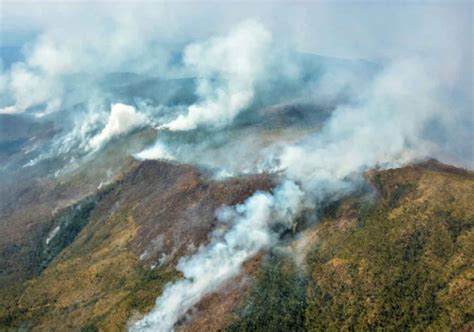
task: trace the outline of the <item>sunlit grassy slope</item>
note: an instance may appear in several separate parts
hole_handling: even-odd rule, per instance
[[[25,277],[26,281],[16,288],[6,287],[0,289],[0,329],[24,329],[37,331],[52,330],[124,330],[127,322],[148,312],[165,284],[180,276],[174,267],[180,257],[191,254],[208,241],[208,235],[216,225],[215,211],[219,206],[238,204],[257,190],[270,190],[274,183],[268,175],[250,176],[234,179],[218,181],[209,180],[194,167],[164,162],[146,161],[137,164],[117,181],[101,189],[98,193],[87,197],[75,204],[56,213],[43,232],[37,234],[36,246],[29,252],[33,257],[29,261],[32,272]],[[57,226],[61,226],[55,236],[48,240]]]
[[[232,280],[216,293],[205,297],[189,316],[191,320],[179,322],[178,330],[198,331],[207,330],[253,331],[426,330],[470,330],[474,312],[473,271],[474,243],[474,174],[432,162],[420,165],[385,171],[372,171],[367,176],[376,194],[369,199],[364,195],[357,194],[325,207],[319,223],[306,229],[270,254],[261,254],[258,259],[247,262],[243,270],[247,275]],[[0,319],[0,330],[24,328],[37,331],[52,330],[117,331],[125,329],[127,323],[149,311],[165,284],[180,277],[174,267],[179,257],[190,254],[207,241],[207,234],[215,227],[214,212],[219,205],[239,203],[257,189],[270,190],[274,184],[265,176],[219,182],[206,180],[190,166],[156,162],[146,162],[139,165],[121,180],[75,206],[57,214],[51,225],[61,224],[62,228],[48,246],[44,244],[36,251],[37,271],[23,286],[21,294],[13,296],[4,288]],[[152,269],[161,257],[169,257]],[[151,257],[143,256],[147,250]]]
[[[236,320],[228,329],[232,331],[255,330],[259,331],[298,330],[320,331],[381,330],[400,331],[409,330],[430,331],[471,330],[474,316],[474,206],[474,174],[430,162],[419,166],[379,172],[373,172],[369,175],[379,194],[375,202],[366,202],[353,197],[344,200],[328,209],[319,226],[307,232],[307,244],[306,271],[295,268],[292,260],[278,255],[268,261],[249,296],[236,314]]]

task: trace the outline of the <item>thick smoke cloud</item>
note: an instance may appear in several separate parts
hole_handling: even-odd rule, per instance
[[[138,113],[134,107],[119,103],[111,105],[111,112],[106,124],[102,131],[90,140],[90,147],[95,150],[100,148],[109,140],[117,136],[125,134],[139,127],[146,125],[148,121],[145,115]]]
[[[46,111],[48,112],[57,110],[59,100],[52,96],[60,91],[53,81],[46,80],[32,71],[24,64],[18,63],[11,70],[9,79],[7,80],[8,88],[11,92],[12,96],[16,102],[15,105],[8,106],[0,109],[0,113],[17,113],[22,112],[29,107],[35,105],[48,101]]]
[[[175,159],[171,153],[168,150],[165,145],[159,142],[157,142],[154,146],[145,150],[141,151],[141,152],[136,154],[135,157],[136,158],[140,160],[155,160],[160,159],[171,160]]]
[[[342,106],[336,109],[320,133],[306,139],[300,144],[287,146],[279,157],[280,166],[288,177],[305,184],[313,192],[321,182],[336,184],[352,174],[359,173],[374,167],[395,167],[436,154],[436,148],[430,140],[423,136],[423,130],[431,120],[441,118],[447,107],[439,96],[440,82],[433,78],[429,67],[418,60],[409,59],[389,64],[374,80],[371,91],[359,105],[349,106]]]
[[[448,79],[443,71],[438,71],[431,59],[415,56],[405,56],[385,62],[372,81],[351,100],[336,107],[331,116],[320,131],[307,137],[296,143],[285,145],[268,165],[277,165],[283,179],[288,179],[298,190],[286,193],[285,198],[295,201],[294,211],[301,211],[303,202],[309,200],[317,206],[327,199],[333,199],[353,191],[362,180],[363,172],[375,167],[387,168],[396,167],[431,156],[438,156],[440,147],[427,133],[432,122],[446,123],[446,109],[451,108],[450,116],[464,113],[466,109],[456,107],[450,98],[443,93],[454,82]],[[175,322],[206,294],[215,290],[225,281],[237,274],[242,263],[257,252],[253,250],[243,253],[241,248],[246,248],[246,237],[239,235],[235,246],[225,246],[225,256],[213,253],[222,245],[212,243],[192,256],[181,260],[178,269],[184,273],[184,279],[167,286],[157,301],[155,309],[142,320],[135,324],[132,329],[167,331],[172,330]],[[247,200],[245,211],[252,211],[253,202],[257,202],[262,207],[268,206],[272,195],[258,193]],[[259,214],[252,214],[236,221],[245,224],[251,220],[267,222],[270,212]],[[321,94],[330,99],[337,94],[339,89],[328,88]],[[265,247],[267,241],[261,240],[258,250]],[[281,201],[277,200],[271,207],[278,209]],[[272,235],[271,229],[265,229],[265,236]],[[225,235],[233,237],[232,229]],[[252,232],[258,232],[261,228],[255,227]],[[336,81],[335,86],[345,86]],[[219,120],[219,114],[214,113],[215,118]],[[265,196],[268,201],[259,201]],[[220,262],[230,262],[223,266]],[[212,124],[213,118],[207,121]],[[343,81],[351,83],[343,77]],[[243,209],[240,205],[236,210]],[[294,183],[300,183],[300,188]]]
[[[157,301],[155,309],[142,320],[135,324],[131,330],[170,331],[177,320],[206,294],[215,290],[226,280],[238,274],[241,264],[258,251],[276,242],[276,234],[272,232],[271,222],[282,220],[281,214],[272,215],[272,211],[284,211],[286,230],[291,226],[291,222],[309,201],[318,206],[326,200],[340,197],[354,190],[362,180],[363,172],[373,167],[392,168],[432,155],[434,147],[431,141],[423,137],[423,129],[429,120],[442,114],[445,106],[439,95],[440,82],[433,80],[428,67],[420,61],[410,59],[396,62],[389,65],[376,77],[369,92],[361,98],[358,105],[342,106],[335,110],[320,132],[311,135],[300,142],[286,145],[275,159],[284,182],[274,195],[257,193],[247,200],[246,204],[227,210],[225,214],[235,218],[235,225],[224,236],[225,242],[217,241],[200,250],[194,255],[179,262],[178,269],[184,273],[184,279],[167,286]],[[244,215],[236,219],[236,213]]]
[[[229,122],[248,100],[255,99],[255,86],[259,81],[268,82],[275,76],[275,68],[294,68],[287,60],[292,57],[280,57],[276,64],[272,63],[275,51],[274,45],[300,51],[350,59],[365,59],[383,64],[407,57],[419,57],[438,65],[432,67],[433,75],[444,82],[444,93],[451,97],[462,111],[448,109],[442,126],[446,137],[436,143],[445,148],[438,155],[447,161],[468,166],[473,160],[470,144],[472,121],[472,4],[468,2],[441,3],[369,4],[354,3],[332,4],[324,2],[291,4],[285,3],[236,3],[232,4],[208,3],[189,4],[153,3],[122,4],[110,3],[37,3],[26,1],[5,3],[2,8],[1,46],[23,45],[23,59],[2,71],[0,81],[0,107],[3,113],[13,113],[38,108],[45,114],[89,101],[90,95],[102,99],[107,104],[125,101],[103,93],[100,79],[110,72],[135,72],[163,78],[190,76],[199,76],[201,83],[196,93],[200,98],[186,113],[167,114],[165,123],[191,128],[197,120],[203,126],[222,126]],[[314,96],[335,97],[329,86],[348,83],[353,91],[359,89],[360,82],[348,82],[345,76],[339,77],[333,72],[327,76],[323,87],[318,86]],[[239,96],[237,104],[217,112],[222,115],[211,118],[205,110],[223,103],[228,106],[232,95]],[[231,66],[238,58],[255,60],[255,66],[248,66],[247,75]],[[233,37],[248,43],[261,38],[259,45],[254,47],[230,46]],[[238,28],[238,23],[250,18],[254,21]],[[295,70],[300,74],[307,71],[303,65]],[[229,53],[238,51],[239,57],[229,57]],[[266,52],[262,61],[257,52]],[[272,65],[266,66],[270,57]],[[229,77],[241,79],[228,81]],[[458,135],[449,135],[453,130]]]
[[[110,8],[106,4],[64,3],[37,4],[33,3],[7,3],[4,9],[6,13],[12,12],[14,16],[5,18],[4,30],[9,29],[8,22],[15,26],[19,23],[15,19],[28,26],[37,21],[37,37],[22,45],[23,59],[13,64],[4,75],[4,88],[0,96],[0,113],[18,113],[27,111],[31,107],[39,106],[44,107],[46,113],[58,111],[88,100],[91,94],[96,95],[101,92],[100,82],[104,75],[115,72],[129,72],[142,73],[150,71],[162,74],[173,70],[169,63],[172,50],[157,45],[155,33],[152,29],[157,25],[149,24],[156,19],[161,19],[162,12],[154,10],[142,10],[138,7],[139,18],[132,13],[135,6],[131,3],[126,9],[119,5]],[[47,12],[52,12],[55,17],[49,17]]]
[[[229,124],[239,112],[249,105],[254,96],[255,83],[263,74],[269,58],[270,52],[271,35],[262,25],[253,21],[247,21],[240,24],[225,37],[214,38],[204,43],[191,44],[185,49],[184,56],[185,65],[192,67],[200,79],[197,90],[200,101],[190,106],[186,115],[181,115],[173,121],[162,126],[171,130],[190,130],[202,125],[218,127]]]
[[[222,236],[216,233],[208,246],[200,248],[195,255],[181,259],[176,268],[183,273],[184,278],[173,284],[168,284],[165,288],[162,295],[157,299],[156,306],[144,319],[136,323],[131,327],[131,331],[170,331],[177,320],[183,315],[207,293],[212,292],[230,278],[238,274],[243,262],[263,249],[269,248],[277,242],[279,233],[292,228],[294,219],[300,211],[303,193],[294,182],[285,182],[272,194],[259,191],[242,204],[219,212],[220,221],[230,224],[230,229]]]
[[[182,259],[177,266],[185,278],[166,286],[155,307],[144,319],[132,325],[131,330],[169,331],[177,320],[205,295],[215,290],[238,273],[243,262],[259,251],[276,245],[281,231],[292,228],[295,216],[308,207],[316,208],[326,200],[341,196],[355,189],[362,179],[363,172],[374,167],[397,167],[429,156],[466,166],[473,166],[472,61],[472,3],[370,4],[333,4],[319,2],[296,4],[146,4],[133,9],[112,10],[106,5],[96,16],[84,14],[88,6],[74,5],[86,21],[73,19],[70,27],[62,21],[65,30],[39,21],[41,34],[24,48],[25,59],[3,70],[0,81],[2,113],[23,112],[41,106],[46,114],[80,103],[87,105],[88,112],[76,121],[70,140],[81,137],[83,141],[79,148],[98,148],[114,136],[123,134],[146,123],[141,109],[118,104],[109,115],[101,109],[105,99],[115,104],[123,101],[102,91],[100,80],[109,73],[126,71],[163,78],[197,77],[196,101],[183,108],[166,105],[153,105],[169,113],[151,121],[162,126],[159,141],[152,147],[136,155],[138,159],[173,159],[201,164],[245,165],[246,172],[276,171],[281,183],[273,193],[256,192],[244,204],[219,210],[218,219],[229,227],[226,232],[211,234],[209,246],[200,248],[194,255]],[[258,125],[242,128],[241,115],[260,107],[261,92],[273,82],[280,79],[289,81],[292,89],[308,91],[312,100],[331,108],[330,118],[321,120],[319,130],[303,131],[297,128],[287,133],[272,127],[266,131]],[[274,56],[283,47],[296,51],[331,56],[332,63],[319,65],[322,76],[306,78],[305,74],[315,69],[308,61],[293,61],[296,55]],[[340,69],[361,58],[371,63],[355,73]],[[199,145],[181,146],[181,136],[168,136],[177,132]],[[287,92],[281,89],[270,95],[276,99]],[[98,99],[97,103],[90,101],[91,94]],[[73,144],[60,144],[69,149]],[[244,148],[246,153],[233,153]]]

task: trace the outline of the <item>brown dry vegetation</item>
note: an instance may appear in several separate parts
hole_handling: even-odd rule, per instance
[[[474,173],[430,161],[419,165],[386,171],[373,171],[367,175],[378,191],[378,198],[373,202],[353,197],[346,198],[327,209],[319,225],[306,231],[291,247],[291,253],[306,254],[306,285],[297,283],[302,273],[287,274],[288,268],[274,268],[293,264],[283,257],[264,267],[265,273],[257,281],[247,300],[242,304],[238,319],[229,326],[230,331],[277,331],[282,324],[292,330],[321,331],[362,331],[373,330],[396,331],[414,330],[443,331],[467,331],[472,329],[474,316],[474,207]],[[281,299],[297,299],[292,306],[285,306]],[[288,284],[297,286],[288,288]]]
[[[114,184],[108,187],[98,200],[85,226],[71,244],[66,247],[39,275],[26,283],[26,290],[17,298],[11,297],[3,313],[3,322],[11,326],[31,328],[35,330],[90,329],[122,330],[131,316],[136,317],[150,309],[165,283],[179,276],[174,267],[180,256],[192,254],[199,246],[207,241],[209,232],[216,226],[215,210],[222,205],[238,204],[257,190],[269,190],[274,186],[269,176],[264,175],[224,181],[207,181],[194,167],[163,162],[146,161],[140,164]]]
[[[373,202],[354,195],[325,208],[320,224],[307,229],[293,241],[288,241],[288,250],[297,257],[296,265],[291,259],[262,254],[246,262],[241,274],[215,292],[204,297],[176,326],[178,331],[255,330],[269,331],[284,328],[288,330],[417,330],[468,330],[474,314],[473,271],[474,177],[472,173],[431,161],[424,164],[392,170],[369,172],[368,177],[379,195]],[[221,206],[238,204],[257,190],[271,190],[275,184],[268,175],[252,176],[222,181],[209,181],[192,166],[150,161],[131,165],[131,170],[92,199],[95,204],[82,229],[39,274],[32,274],[27,282],[14,284],[18,290],[3,288],[0,324],[6,329],[22,327],[34,330],[99,330],[110,331],[123,330],[129,320],[138,319],[150,309],[166,283],[180,277],[174,267],[180,257],[191,254],[201,245],[208,241],[208,234],[218,225],[214,211]],[[67,219],[77,209],[72,209],[61,218],[45,221],[49,228]],[[39,238],[43,243],[48,232],[42,232]]]

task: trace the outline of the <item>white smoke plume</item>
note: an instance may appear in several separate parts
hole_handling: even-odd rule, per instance
[[[148,122],[146,116],[138,112],[133,106],[118,103],[112,105],[110,114],[106,124],[102,131],[91,139],[89,143],[91,149],[95,150],[98,149],[111,139],[117,136],[125,134],[139,127],[146,125]]]
[[[357,105],[339,107],[325,125],[321,132],[296,145],[287,146],[279,157],[280,166],[288,177],[304,184],[308,191],[317,191],[321,183],[333,183],[337,189],[339,183],[347,177],[377,166],[382,167],[395,167],[436,154],[435,145],[422,134],[430,120],[441,117],[446,107],[439,96],[440,82],[434,78],[430,69],[425,63],[415,59],[409,59],[395,62],[387,66],[373,82],[371,91],[365,97],[365,101]]]
[[[462,159],[471,167],[474,160],[472,149],[472,4],[461,2],[450,3],[432,2],[381,5],[355,2],[334,5],[321,1],[315,2],[270,4],[242,3],[227,5],[215,3],[160,5],[151,2],[134,15],[136,7],[118,11],[107,8],[100,13],[85,7],[78,16],[77,6],[70,16],[55,15],[40,36],[24,48],[25,59],[15,64],[2,75],[0,86],[2,112],[22,112],[30,107],[44,104],[48,113],[86,100],[96,88],[96,77],[111,72],[153,73],[161,77],[173,71],[169,66],[170,53],[181,53],[183,45],[189,45],[184,52],[182,73],[171,77],[198,77],[197,102],[187,108],[187,113],[164,125],[170,130],[183,131],[205,127],[218,129],[228,125],[258,97],[256,86],[276,76],[268,64],[274,55],[273,45],[290,41],[293,50],[349,59],[367,59],[384,68],[374,80],[363,85],[363,89],[353,80],[326,71],[321,87],[316,86],[315,98],[338,101],[340,87],[348,86],[353,98],[339,103],[321,131],[276,151],[268,165],[277,165],[284,180],[273,194],[258,192],[241,205],[227,208],[219,216],[220,221],[229,223],[227,234],[213,234],[209,245],[200,249],[195,255],[181,259],[177,268],[185,275],[183,279],[167,286],[150,314],[132,326],[131,330],[170,331],[180,317],[204,296],[238,273],[242,263],[256,253],[277,243],[279,235],[278,226],[291,229],[293,217],[302,209],[302,203],[311,200],[316,206],[325,198],[344,194],[354,189],[363,172],[372,167],[396,167],[427,156],[441,157],[446,161]],[[130,106],[121,105],[122,112],[111,114],[105,128],[89,142],[91,148],[99,148],[109,139],[145,124],[146,119]],[[264,154],[248,136],[242,147],[247,153],[238,155],[221,148],[234,163],[241,163],[250,154]],[[174,157],[173,151],[158,143],[156,147],[137,155],[141,159]],[[78,121],[77,132],[86,138],[95,127],[95,116],[89,121]],[[248,16],[257,18],[238,25],[227,34],[221,33]],[[16,24],[27,11],[25,5],[10,21]],[[60,21],[62,16],[75,23],[70,26]],[[277,64],[284,67],[288,64],[282,57]],[[303,64],[296,72],[306,73]],[[50,7],[62,7],[54,2]],[[31,12],[40,12],[36,6]],[[201,159],[211,155],[203,153]],[[211,38],[216,33],[222,37]],[[166,119],[175,118],[167,114]]]
[[[0,112],[19,113],[39,105],[45,107],[47,113],[58,111],[87,100],[91,93],[100,90],[99,80],[105,74],[124,70],[138,72],[154,70],[159,71],[169,58],[163,48],[158,48],[150,41],[154,37],[151,24],[137,24],[137,18],[128,10],[122,10],[119,5],[115,8],[105,8],[99,4],[92,11],[88,4],[74,4],[71,11],[66,3],[44,4],[30,4],[31,8],[27,10],[19,3],[6,5],[6,10],[16,9],[20,11],[19,18],[24,19],[24,15],[31,15],[30,20],[48,18],[48,11],[58,11],[57,16],[52,19],[55,23],[41,22],[38,36],[24,45],[22,49],[25,58],[13,64],[10,70],[6,71],[4,88],[0,92],[0,100],[5,106]],[[154,10],[152,16],[145,11],[139,16],[142,22],[156,19],[161,15]],[[30,27],[30,21],[22,22]],[[5,105],[5,99],[12,102]],[[7,99],[2,94],[9,95]]]
[[[5,80],[6,82],[5,86],[8,87],[11,92],[12,96],[17,102],[13,105],[4,107],[0,109],[0,113],[18,113],[22,112],[29,107],[47,101],[47,111],[55,111],[58,105],[58,101],[55,97],[50,98],[53,92],[57,94],[57,87],[54,82],[50,81],[28,69],[26,65],[18,62],[12,69],[8,76]]]
[[[194,69],[200,79],[197,91],[200,101],[196,104],[189,106],[187,113],[162,126],[171,130],[190,130],[202,125],[220,127],[228,124],[235,118],[237,114],[250,104],[254,96],[255,84],[265,72],[266,63],[270,56],[271,35],[262,25],[254,21],[247,21],[240,24],[226,36],[212,39],[206,42],[188,45],[184,53],[184,63]]]
[[[181,259],[176,268],[183,273],[184,278],[172,284],[168,284],[156,302],[156,307],[142,320],[131,326],[131,331],[170,331],[177,320],[206,294],[215,290],[230,278],[237,275],[243,262],[261,250],[269,248],[278,241],[278,229],[288,230],[292,228],[294,219],[300,211],[303,197],[303,193],[295,183],[287,181],[280,185],[273,194],[262,192],[257,192],[242,204],[220,212],[219,216],[222,222],[230,223],[230,230],[222,237],[215,235],[208,246],[200,248],[197,253],[192,256]]]
[[[374,167],[396,167],[430,155],[435,151],[432,142],[423,136],[423,130],[430,120],[443,114],[444,108],[443,99],[439,97],[440,81],[433,77],[430,65],[416,60],[411,59],[397,61],[387,66],[374,81],[368,94],[360,97],[360,104],[340,106],[320,131],[296,144],[286,146],[278,157],[279,168],[286,180],[273,196],[266,193],[257,193],[248,199],[245,204],[228,211],[226,215],[237,216],[232,227],[224,236],[224,240],[211,241],[210,245],[201,249],[194,255],[179,262],[178,268],[184,275],[184,279],[168,286],[157,300],[155,309],[142,320],[134,324],[131,330],[158,331],[170,331],[178,319],[183,315],[206,294],[215,290],[225,281],[237,274],[242,263],[257,252],[276,243],[279,235],[272,231],[273,222],[282,222],[280,211],[286,211],[283,224],[290,227],[296,212],[301,211],[303,202],[310,200],[317,206],[326,199],[342,196],[355,189],[364,171]],[[301,190],[295,183],[301,183]]]
[[[155,145],[150,148],[144,150],[134,155],[135,158],[139,160],[152,160],[163,159],[172,160],[174,159],[173,155],[169,152],[165,145],[159,142],[156,142]]]

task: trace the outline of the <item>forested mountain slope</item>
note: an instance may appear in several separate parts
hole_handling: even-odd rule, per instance
[[[227,283],[218,291],[205,297],[185,318],[177,323],[177,329],[194,331],[227,329],[233,331],[262,330],[367,330],[381,328],[392,331],[409,329],[470,330],[473,312],[473,266],[474,176],[471,172],[430,161],[422,164],[391,170],[368,172],[367,178],[374,192],[360,192],[324,207],[318,223],[304,226],[302,231],[291,235],[278,247],[269,252],[263,252],[246,263],[241,274]],[[191,166],[162,162],[144,162],[135,166],[116,182],[55,215],[42,235],[41,245],[34,253],[37,263],[32,278],[25,282],[21,295],[8,294],[9,289],[3,289],[2,324],[6,329],[23,327],[35,330],[123,330],[131,320],[139,318],[149,310],[166,283],[180,277],[174,266],[180,257],[194,253],[199,246],[207,242],[209,232],[217,227],[214,211],[220,206],[239,203],[257,190],[271,190],[275,184],[270,176],[264,175],[219,181],[211,180]]]

